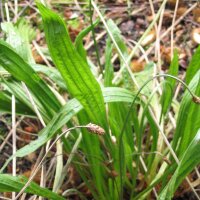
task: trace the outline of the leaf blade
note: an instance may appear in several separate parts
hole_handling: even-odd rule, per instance
[[[196,50],[189,64],[186,74],[186,83],[189,84],[192,79],[196,73],[197,73],[200,68],[200,61],[199,63],[200,57],[200,45]]]
[[[66,83],[69,92],[72,96],[77,98],[83,106],[86,112],[92,121],[104,127],[106,126],[106,116],[103,97],[100,86],[96,80],[93,76],[86,63],[80,56],[75,49],[71,41],[63,20],[55,13],[48,9],[43,5],[38,3],[38,7],[42,16],[46,38],[51,56],[56,66],[57,67]]]
[[[11,191],[19,192],[23,187],[27,181],[27,179],[21,176],[16,177],[8,174],[0,174],[0,192],[13,192]],[[41,188],[40,186],[33,182],[32,181],[28,187],[27,187],[25,191],[26,193],[35,194],[39,196],[41,196],[45,197],[49,199],[58,200],[62,200],[66,199],[49,190],[44,188]]]
[[[43,105],[46,108],[50,115],[53,115],[52,111],[56,112],[60,107],[61,106],[59,102],[53,93],[46,84],[32,68],[28,63],[24,61],[24,59],[13,50],[12,47],[2,40],[0,40],[0,65],[1,65],[14,77],[19,80],[24,82],[28,87],[37,97]]]
[[[171,104],[173,96],[174,88],[175,88],[176,80],[172,79],[168,77],[165,80],[165,82],[162,96],[161,101],[163,112],[165,114],[166,114]],[[170,66],[168,74],[175,76],[179,75],[178,74],[178,69],[179,65],[178,60],[178,54],[177,49],[174,53],[174,55],[171,63]],[[170,85],[167,85],[168,84]]]

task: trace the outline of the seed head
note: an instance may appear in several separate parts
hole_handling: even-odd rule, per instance
[[[200,104],[200,97],[196,96],[193,97],[193,102],[197,104]]]
[[[89,123],[87,126],[87,130],[92,133],[100,135],[104,135],[105,134],[105,130],[101,127],[95,124]]]

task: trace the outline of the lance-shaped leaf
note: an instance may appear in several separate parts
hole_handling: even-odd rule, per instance
[[[74,97],[78,99],[83,106],[86,112],[92,121],[96,123],[105,127],[106,121],[105,123],[106,116],[103,97],[100,86],[92,74],[87,64],[84,59],[82,59],[78,52],[75,49],[71,41],[67,30],[64,21],[55,13],[44,6],[38,2],[38,7],[40,12],[42,16],[46,38],[49,50],[52,57],[53,61],[63,77],[66,83],[69,93]]]

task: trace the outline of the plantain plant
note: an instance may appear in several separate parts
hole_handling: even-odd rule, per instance
[[[30,31],[23,32],[21,27],[8,23],[2,23],[1,27],[5,34],[5,39],[0,40],[0,64],[1,74],[0,109],[1,113],[11,113],[11,98],[13,94],[16,99],[16,114],[37,119],[37,113],[27,94],[24,89],[24,84],[28,89],[39,112],[46,125],[38,134],[38,138],[17,151],[13,156],[9,158],[1,169],[0,180],[0,192],[22,192],[33,194],[51,199],[65,199],[75,192],[82,200],[87,198],[76,188],[72,188],[62,194],[59,193],[68,175],[67,170],[70,164],[75,167],[82,180],[91,193],[93,199],[142,199],[151,198],[150,193],[160,199],[171,199],[180,184],[187,176],[200,163],[200,111],[199,100],[200,92],[199,47],[195,53],[186,73],[186,84],[177,78],[178,74],[178,55],[175,50],[173,59],[169,68],[168,75],[162,74],[153,77],[154,63],[147,63],[145,71],[130,75],[128,70],[124,70],[119,83],[111,82],[116,75],[111,62],[112,54],[117,46],[121,52],[119,54],[121,67],[129,56],[127,48],[119,29],[111,19],[106,23],[113,37],[106,40],[105,61],[103,80],[99,81],[97,75],[94,71],[94,67],[88,59],[83,44],[83,39],[98,23],[98,21],[81,32],[73,43],[70,38],[64,20],[55,12],[40,3],[36,3],[41,16],[51,61],[55,64],[55,68],[36,64],[31,54],[30,43]],[[80,126],[71,132],[70,136],[66,137],[62,136],[60,145],[62,152],[69,155],[68,161],[64,164],[62,155],[56,158],[57,164],[52,188],[43,188],[32,181],[22,176],[13,176],[5,173],[5,168],[14,157],[22,158],[35,151],[62,133],[62,129],[65,125],[69,128]],[[105,134],[101,136],[90,134],[89,130],[80,127],[90,123],[96,124],[105,130]],[[173,97],[177,81],[184,86],[184,93],[178,96],[182,98],[181,103]],[[166,77],[161,88],[156,88],[152,80],[161,77]],[[169,117],[173,109],[178,112],[175,116],[176,127],[172,126],[172,122]],[[69,96],[67,102],[61,95],[60,91],[66,92]],[[138,182],[147,186],[138,190]],[[166,139],[173,134],[171,141],[167,143]],[[134,76],[137,83],[137,88],[131,77]],[[198,195],[192,186],[193,192]],[[159,190],[155,187],[159,185]],[[162,133],[166,134],[165,138]]]

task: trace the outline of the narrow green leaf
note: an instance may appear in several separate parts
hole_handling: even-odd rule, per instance
[[[165,116],[171,104],[175,87],[176,82],[177,81],[168,77],[165,80],[163,91],[162,97],[161,98],[162,110]],[[178,69],[179,65],[178,60],[178,54],[177,49],[174,53],[173,59],[170,65],[170,67],[168,73],[169,74],[175,76],[179,75],[178,74]]]
[[[67,122],[83,108],[81,104],[75,99],[73,99],[68,102],[61,109],[53,118],[48,124],[45,128],[40,131],[38,139],[34,141],[20,149],[16,152],[15,157],[23,157],[33,152],[43,145],[57,133]],[[105,101],[110,102],[115,102],[119,101],[132,102],[132,101],[134,97],[133,95],[131,99],[131,93],[128,91],[124,89],[120,88],[106,88],[105,91],[104,97]],[[12,160],[14,156],[9,158],[2,168],[1,170],[2,172],[7,165],[11,160]],[[126,98],[123,96],[127,96]]]
[[[20,176],[16,177],[8,174],[0,174],[0,192],[19,192],[23,187],[26,183],[27,182],[27,178]],[[49,199],[56,200],[62,200],[66,199],[49,190],[41,187],[35,183],[33,182],[32,181],[25,191],[25,193],[34,194],[40,196],[45,197]]]
[[[0,91],[0,112],[3,113],[11,113],[12,111],[11,107],[12,99],[11,94],[8,92],[4,91]],[[21,102],[17,99],[16,100],[16,114],[20,115],[33,116],[34,116],[34,112],[28,107]]]
[[[179,165],[178,166],[174,174],[171,179],[160,194],[158,199],[162,200],[167,199],[172,199],[174,193],[178,187],[185,178],[200,162],[200,129],[199,129],[196,135],[188,147],[183,155]]]
[[[173,148],[177,150],[177,155],[182,155],[194,137],[196,132],[197,132],[200,127],[200,107],[198,104],[194,103],[190,94],[188,91],[185,91],[184,95],[182,99],[178,115],[176,131],[175,132],[173,142]],[[200,96],[200,69],[196,74],[192,80],[189,85],[190,90],[198,96]]]
[[[124,42],[124,41],[122,37],[121,32],[120,30],[114,22],[113,20],[109,19],[107,23],[108,26],[115,40],[123,54],[124,57],[127,58],[128,58],[128,49]]]
[[[109,37],[106,41],[106,50],[105,55],[106,53],[105,58],[105,67],[104,82],[104,86],[107,87],[112,86],[112,81],[114,74],[113,66],[111,61],[112,55],[113,45],[111,44],[111,40]]]
[[[80,55],[85,61],[87,64],[87,54],[85,49],[84,48],[83,43],[83,39],[92,29],[92,25],[90,25],[79,33],[75,40],[75,43],[74,44],[76,49]],[[99,19],[97,19],[93,24],[94,28],[99,22]]]
[[[113,37],[115,40],[123,55],[125,59],[128,59],[129,55],[128,53],[128,49],[121,34],[121,32],[120,30],[114,22],[113,20],[109,19],[107,23],[109,29],[113,36]],[[122,73],[124,87],[127,89],[129,89],[133,88],[132,80],[131,79],[130,75],[127,70],[126,68]],[[120,55],[119,54],[120,61],[120,65],[123,66],[124,62]]]
[[[32,104],[31,104],[30,100],[22,87],[22,86],[21,82],[6,80],[4,78],[4,82],[3,80],[2,85],[5,89],[7,91],[12,94],[16,97],[16,99],[20,101],[24,107],[27,107],[34,112],[35,117],[36,116],[35,111]],[[49,116],[48,112],[44,108],[40,102],[35,96],[36,95],[32,94],[32,97],[40,113],[45,121],[46,122],[50,121],[51,120],[51,116]]]
[[[0,65],[1,65],[14,77],[19,80],[24,82],[40,101],[49,113],[51,116],[55,112],[60,108],[60,104],[53,93],[46,84],[38,75],[32,68],[29,64],[24,61],[22,57],[17,54],[7,43],[1,40],[0,41]]]
[[[44,65],[35,64],[31,64],[31,65],[33,68],[37,73],[41,73],[48,77],[49,78],[55,83],[63,90],[66,90],[67,89],[63,79],[62,77],[56,68],[52,67],[47,67]]]
[[[34,63],[34,58],[33,58],[30,46],[29,41],[30,38],[33,33],[33,29],[31,29],[30,25],[28,25],[26,21],[21,20],[18,25],[15,25],[15,26],[10,22],[1,23],[2,30],[6,33],[7,39],[6,37],[6,42],[10,44],[15,50],[23,59],[29,63]]]
[[[44,144],[54,136],[64,124],[66,124],[71,118],[73,116],[77,113],[82,109],[82,107],[79,102],[75,99],[72,99],[74,100],[71,100],[63,107],[59,113],[55,115],[53,119],[49,122],[47,126],[39,132],[39,136],[38,139],[33,141],[24,147],[18,150],[15,155],[17,157],[23,157],[36,150]],[[9,163],[11,159],[12,160],[13,157],[10,157],[8,161]]]
[[[135,94],[136,93],[131,92],[128,90],[123,88],[115,87],[106,87],[108,88],[104,88],[103,91],[104,100],[106,103],[111,102],[130,102],[132,101]]]
[[[193,56],[192,57],[192,58],[187,69],[186,76],[186,82],[188,85],[193,78],[200,68],[200,45],[196,50]]]

